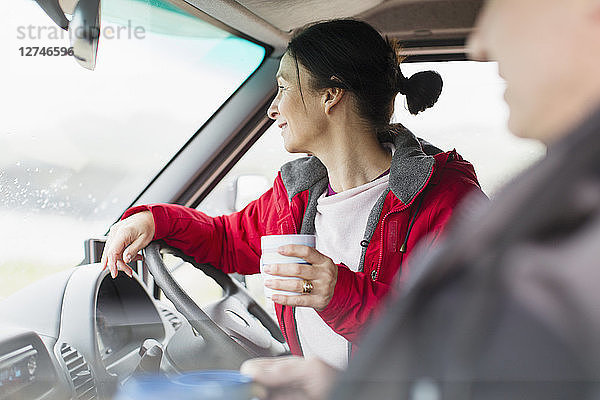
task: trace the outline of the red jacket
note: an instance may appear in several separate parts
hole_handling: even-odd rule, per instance
[[[390,169],[390,189],[386,190],[371,212],[363,241],[355,244],[363,247],[359,272],[353,272],[343,264],[338,265],[338,275],[334,294],[328,306],[319,314],[332,329],[350,342],[354,342],[390,288],[391,283],[398,272],[407,274],[401,267],[418,242],[426,236],[433,243],[444,230],[457,204],[470,192],[477,191],[482,194],[472,166],[454,151],[442,152],[425,142],[420,142],[409,132],[401,127],[396,127],[395,150]],[[228,215],[212,217],[196,210],[173,204],[162,204],[136,207],[126,211],[123,218],[143,210],[151,210],[156,226],[154,240],[162,239],[203,263],[208,263],[229,273],[259,274],[260,236],[274,234],[313,233],[317,198],[326,190],[328,182],[326,169],[316,157],[308,157],[293,161],[283,166],[276,179],[272,188],[241,211]],[[297,333],[293,307],[275,304],[276,312],[280,327],[293,354],[301,355],[302,351]]]

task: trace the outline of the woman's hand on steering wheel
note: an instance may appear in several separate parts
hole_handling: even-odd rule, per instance
[[[338,266],[328,257],[311,247],[300,245],[285,245],[278,249],[279,253],[286,256],[298,257],[303,259],[309,264],[272,264],[263,266],[264,272],[271,275],[300,278],[302,280],[280,279],[270,279],[265,281],[265,286],[273,289],[294,292],[298,292],[298,295],[289,295],[273,294],[272,301],[284,305],[312,307],[318,311],[322,310],[328,305],[332,298],[337,280]]]
[[[144,211],[130,216],[114,224],[110,229],[101,260],[101,264],[104,269],[108,268],[113,278],[117,276],[119,269],[131,277],[133,273],[132,269],[126,264],[135,258],[138,252],[144,248],[152,241],[155,231],[155,226],[153,217],[151,211]]]

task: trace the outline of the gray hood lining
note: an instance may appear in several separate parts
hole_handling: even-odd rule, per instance
[[[326,168],[317,157],[311,156],[297,159],[284,164],[281,168],[281,177],[288,194],[288,200],[291,201],[294,196],[306,190],[311,188],[324,179],[328,181]],[[325,187],[328,186],[326,182]]]
[[[416,196],[424,187],[433,171],[435,160],[433,156],[425,154],[418,139],[407,129],[401,125],[391,127],[396,133],[394,143],[396,149],[392,158],[389,181],[390,189],[397,198],[405,204],[410,204]],[[432,147],[427,143],[428,147]]]
[[[304,215],[303,219],[300,234],[315,234],[315,220],[317,209],[317,202],[326,189],[328,185],[328,181],[327,176],[325,176],[309,189],[309,194],[308,203]]]

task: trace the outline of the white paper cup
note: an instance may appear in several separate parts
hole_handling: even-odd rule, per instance
[[[271,235],[261,237],[261,246],[262,254],[260,260],[260,268],[262,276],[265,281],[268,279],[297,280],[301,278],[291,277],[287,277],[271,275],[264,272],[263,266],[271,264],[289,264],[293,263],[302,264],[308,264],[304,259],[297,257],[284,256],[278,253],[277,249],[281,246],[289,244],[294,244],[303,245],[315,248],[316,239],[315,235],[292,235]],[[271,299],[273,294],[293,295],[297,295],[300,293],[280,290],[274,290],[265,286],[264,291],[266,299]]]

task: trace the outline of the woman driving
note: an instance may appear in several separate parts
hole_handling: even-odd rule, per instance
[[[432,106],[440,95],[443,82],[438,74],[427,70],[407,79],[401,72],[397,45],[385,39],[368,24],[354,20],[333,20],[307,26],[294,34],[281,61],[277,75],[278,91],[267,113],[280,128],[286,150],[293,153],[307,153],[311,156],[289,162],[282,167],[271,189],[237,213],[212,218],[196,210],[173,204],[139,206],[128,210],[120,221],[111,228],[101,262],[115,278],[119,269],[131,276],[132,270],[125,264],[152,240],[162,239],[203,263],[209,263],[227,273],[259,274],[260,236],[276,234],[315,234],[317,239],[316,248],[289,244],[279,249],[281,254],[303,258],[308,264],[276,264],[264,267],[270,275],[298,277],[302,280],[271,279],[265,282],[266,287],[298,293],[294,295],[273,295],[279,325],[293,354],[318,357],[338,368],[345,367],[363,326],[373,315],[397,274],[406,275],[403,265],[417,243],[426,237],[431,244],[443,232],[458,203],[472,191],[482,195],[473,167],[454,151],[444,152],[417,138],[401,125],[390,125],[396,94],[404,94],[410,112],[415,114]]]

